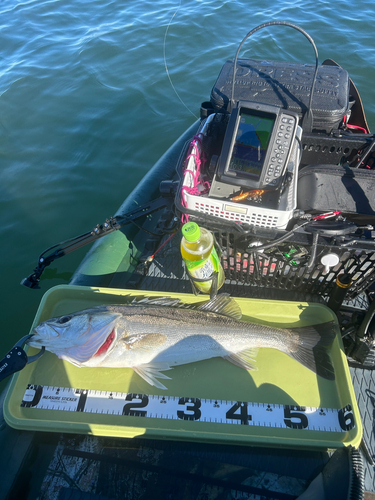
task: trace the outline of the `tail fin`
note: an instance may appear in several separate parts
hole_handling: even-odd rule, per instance
[[[335,380],[334,369],[327,350],[328,346],[332,343],[336,335],[335,327],[336,323],[333,321],[305,327],[300,327],[288,329],[292,334],[289,339],[287,353],[293,358],[317,374],[329,380]]]

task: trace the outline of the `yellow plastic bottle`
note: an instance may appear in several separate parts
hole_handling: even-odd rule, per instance
[[[222,267],[214,245],[214,241],[213,234],[204,228],[200,228],[195,222],[188,222],[182,227],[181,254],[190,275],[194,278],[203,279],[208,278],[218,272],[217,290],[224,284],[225,278],[224,271]],[[212,280],[199,282],[194,280],[195,287],[204,293],[210,294],[213,282]]]

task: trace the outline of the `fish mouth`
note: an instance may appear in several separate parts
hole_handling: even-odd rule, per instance
[[[107,353],[107,352],[113,343],[116,337],[115,329],[113,329],[104,342],[101,346],[93,356],[93,357],[97,357]]]

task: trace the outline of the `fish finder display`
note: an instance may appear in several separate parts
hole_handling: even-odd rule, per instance
[[[212,180],[209,197],[229,198],[235,191],[257,189],[278,190],[283,184],[291,152],[295,142],[299,119],[298,114],[280,107],[248,101],[239,101],[232,110],[228,122],[221,151]]]
[[[270,139],[275,120],[273,118],[251,114],[243,113],[239,117],[239,122],[235,141],[232,152],[231,158],[228,166],[228,170],[238,172],[247,175],[255,180],[260,178]]]

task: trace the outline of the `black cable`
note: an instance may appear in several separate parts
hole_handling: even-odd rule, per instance
[[[365,153],[354,168],[358,169],[360,166],[367,158],[373,149],[373,148],[375,145],[375,139],[373,139],[367,149]]]
[[[309,273],[313,267],[314,266],[316,257],[317,249],[319,234],[318,230],[317,232],[315,232],[314,231],[312,244],[310,258],[306,268]]]
[[[130,223],[133,223],[137,228],[152,236],[156,237],[160,237],[164,235],[166,233],[161,232],[159,233],[155,233],[148,230],[147,230],[135,222],[134,220],[128,219],[129,224]]]
[[[276,245],[283,243],[283,242],[288,240],[298,229],[306,225],[312,221],[310,220],[306,220],[308,221],[305,221],[301,224],[291,230],[284,235],[277,239],[269,243],[264,245],[251,247],[251,251],[253,251],[257,252],[271,248]]]
[[[262,24],[250,31],[244,38],[240,44],[237,50],[234,61],[233,70],[233,76],[231,96],[231,102],[234,107],[234,96],[235,80],[237,65],[238,56],[244,42],[252,35],[256,32],[263,28],[276,25],[287,26],[297,30],[305,36],[309,41],[312,44],[315,54],[316,61],[315,66],[315,70],[312,82],[309,103],[308,108],[303,120],[304,124],[304,128],[311,131],[313,123],[312,114],[312,104],[313,96],[316,80],[318,69],[318,52],[315,44],[311,36],[301,28],[293,24],[286,21],[270,21]],[[306,127],[306,122],[309,124]]]

